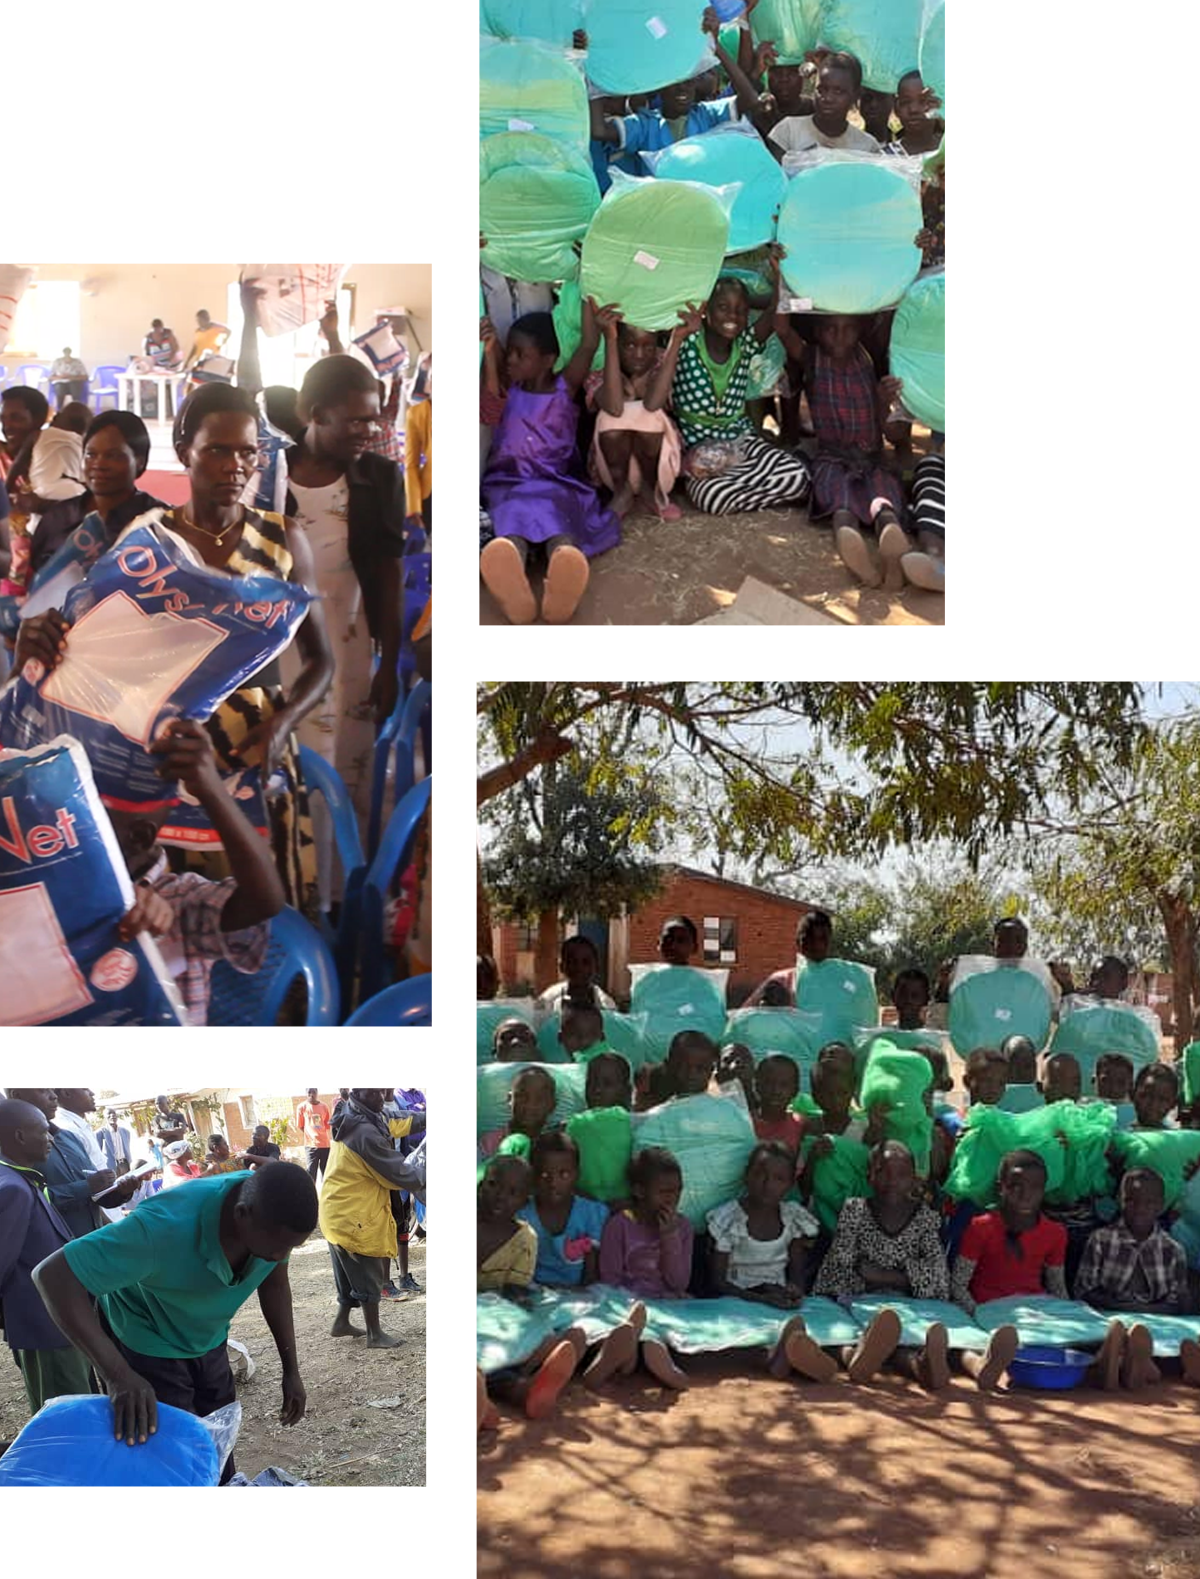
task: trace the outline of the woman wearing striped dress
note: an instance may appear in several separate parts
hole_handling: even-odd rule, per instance
[[[680,317],[644,402],[647,411],[662,410],[670,400],[686,449],[683,465],[686,493],[693,506],[707,513],[726,514],[806,502],[811,487],[807,460],[773,445],[757,436],[747,411],[747,390],[752,356],[773,332],[779,291],[778,258],[772,255],[773,299],[754,326],[749,325],[749,295],[739,279],[720,278],[703,310],[690,303]]]

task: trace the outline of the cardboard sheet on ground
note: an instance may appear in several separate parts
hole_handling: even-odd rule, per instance
[[[260,288],[258,299],[258,325],[268,337],[289,333],[320,320],[330,299],[335,299],[349,268],[349,264],[247,264],[242,267],[240,278],[243,283],[253,284]]]
[[[889,353],[891,374],[903,380],[902,399],[907,411],[935,431],[945,431],[945,274],[938,272],[918,277],[907,290],[895,314]]]
[[[483,38],[480,43],[479,83],[480,99],[480,135],[484,137],[510,131],[537,132],[587,153],[590,136],[590,116],[583,74],[564,52],[532,41],[516,41]]]
[[[633,1155],[651,1146],[664,1147],[677,1158],[683,1174],[683,1191],[678,1210],[698,1229],[704,1228],[708,1212],[738,1196],[742,1190],[747,1161],[756,1141],[753,1126],[739,1087],[730,1086],[721,1097],[707,1094],[675,1098],[635,1118],[633,1133]]]
[[[861,1331],[860,1325],[844,1307],[822,1296],[809,1296],[793,1311],[782,1312],[776,1308],[728,1296],[714,1299],[647,1300],[646,1336],[662,1341],[679,1354],[687,1355],[759,1347],[773,1347],[786,1321],[795,1314],[803,1320],[809,1336],[820,1346],[831,1347],[855,1342]]]
[[[1061,1017],[1050,1044],[1050,1053],[1070,1053],[1080,1065],[1082,1091],[1086,1094],[1094,1091],[1095,1065],[1102,1053],[1121,1053],[1132,1062],[1135,1074],[1159,1059],[1161,1027],[1156,1014],[1148,1008],[1104,1000],[1084,1000],[1069,998],[1063,1001]]]
[[[1050,1031],[1053,1001],[1046,967],[1038,961],[1025,960],[1018,964],[983,956],[964,956],[959,959],[950,986],[948,1025],[955,1051],[965,1058],[974,1048],[997,1047],[1010,1035],[1024,1035],[1040,1051],[1045,1045]]]
[[[685,303],[706,301],[717,279],[728,247],[729,217],[721,198],[711,188],[674,181],[616,179],[592,220],[583,244],[580,289],[599,303],[619,305],[628,324],[647,330],[672,329]]]
[[[740,122],[718,127],[702,135],[685,138],[654,154],[643,154],[643,161],[656,178],[689,181],[715,188],[737,184],[740,188],[734,199],[726,251],[736,254],[774,240],[777,214],[783,202],[787,182],[782,170],[752,126]]]
[[[507,1019],[521,1019],[533,1029],[534,1017],[531,999],[507,1000],[496,999],[477,1002],[477,1064],[493,1062],[493,1041],[496,1029]]]
[[[480,146],[479,232],[488,240],[480,262],[513,279],[535,283],[561,280],[575,271],[578,263],[573,244],[582,239],[601,200],[591,162],[579,148],[532,132],[504,132],[482,139]]]
[[[819,41],[822,0],[760,0],[751,16],[751,31],[755,44],[770,40],[776,45],[778,64],[801,64],[806,53],[814,48]],[[736,57],[736,48],[730,52]]]
[[[587,27],[588,0],[481,0],[480,11],[481,32],[502,38],[538,40],[561,48],[571,48],[574,32]]]
[[[184,1009],[156,943],[146,934],[126,943],[117,938],[117,925],[134,903],[134,890],[108,817],[97,795],[85,754],[77,743],[64,737],[27,752],[0,751],[0,982],[0,1024],[11,1026],[51,1024],[170,1025],[184,1024]]]
[[[880,1015],[873,969],[858,962],[831,958],[816,963],[798,955],[796,962],[795,990],[797,1007],[808,1014],[820,1016],[819,1047],[836,1040],[853,1047],[855,1035],[860,1028],[875,1025]]]
[[[477,1366],[486,1376],[507,1368],[518,1366],[531,1357],[556,1330],[547,1312],[527,1309],[497,1292],[477,1293]]]
[[[506,1126],[510,1115],[508,1097],[513,1082],[520,1071],[532,1067],[544,1068],[555,1082],[558,1100],[550,1121],[552,1125],[561,1124],[584,1107],[585,1068],[579,1065],[555,1066],[532,1063],[505,1062],[477,1066],[477,1134],[481,1134]]]
[[[586,64],[587,76],[596,87],[610,94],[650,94],[668,85],[694,76],[713,60],[709,40],[701,29],[702,6],[695,0],[605,0],[591,9],[587,20],[588,48]]]
[[[923,1347],[928,1327],[940,1322],[947,1328],[949,1348],[954,1351],[972,1350],[983,1351],[990,1335],[970,1319],[962,1308],[952,1302],[879,1294],[857,1296],[850,1301],[850,1312],[865,1328],[880,1310],[890,1308],[899,1315],[902,1325],[901,1346]]]
[[[810,299],[815,310],[846,314],[868,314],[898,303],[918,273],[922,256],[914,238],[924,225],[919,195],[903,176],[877,162],[826,162],[801,171],[789,182],[776,235],[788,252],[781,265],[785,281],[797,297]]]
[[[1105,1338],[1112,1315],[1099,1313],[1083,1302],[1027,1295],[993,1300],[977,1306],[974,1317],[977,1325],[989,1333],[1004,1325],[1015,1325],[1022,1344],[1030,1344],[1099,1346]]]
[[[824,0],[820,23],[821,41],[832,50],[849,52],[857,57],[862,67],[864,87],[894,95],[901,77],[918,66],[924,0]]]

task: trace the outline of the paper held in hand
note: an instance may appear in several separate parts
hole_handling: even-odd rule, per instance
[[[142,1179],[156,1170],[157,1165],[152,1159],[148,1159],[117,1179],[114,1185],[91,1196],[92,1202],[98,1202],[108,1195],[125,1179]]]

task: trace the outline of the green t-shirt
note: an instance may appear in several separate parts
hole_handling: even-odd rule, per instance
[[[232,1318],[278,1264],[252,1255],[236,1280],[218,1239],[220,1215],[225,1196],[252,1176],[248,1171],[193,1180],[152,1197],[121,1221],[95,1231],[63,1247],[71,1272],[98,1299],[115,1337],[136,1353],[177,1359],[197,1358],[226,1342]]]

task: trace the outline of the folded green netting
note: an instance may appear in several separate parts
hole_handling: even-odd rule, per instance
[[[511,131],[537,132],[587,153],[590,139],[590,115],[584,76],[562,51],[531,41],[516,41],[482,38],[480,44],[480,135],[484,137]]]
[[[1069,1053],[1077,1059],[1081,1070],[1082,1091],[1093,1091],[1095,1065],[1101,1055],[1108,1052],[1121,1053],[1131,1061],[1135,1072],[1159,1060],[1159,1039],[1147,1016],[1153,1011],[1140,1011],[1135,1007],[1105,1000],[1079,1004],[1064,1013],[1055,1031],[1050,1047],[1052,1053]]]
[[[912,1154],[917,1173],[923,1176],[929,1172],[933,1120],[924,1104],[924,1094],[932,1083],[933,1073],[929,1061],[918,1052],[898,1048],[883,1039],[877,1039],[872,1046],[862,1080],[860,1099],[863,1108],[868,1111],[879,1102],[888,1108],[883,1127],[886,1137],[903,1143]]]
[[[1011,1113],[1025,1113],[1045,1106],[1045,1099],[1035,1083],[1010,1083],[1006,1087],[997,1106],[1004,1111]]]
[[[1195,1269],[1200,1266],[1200,1171],[1184,1183],[1182,1193],[1176,1204],[1179,1215],[1170,1230],[1171,1234],[1184,1248],[1188,1258],[1189,1266]]]
[[[529,1293],[532,1308],[548,1322],[556,1334],[571,1328],[579,1329],[589,1345],[599,1342],[627,1320],[635,1299],[628,1291],[605,1284],[567,1289],[534,1286]]]
[[[584,0],[481,0],[480,15],[481,32],[500,38],[537,40],[562,48],[570,48],[575,31],[586,28],[585,16],[587,8]]]
[[[702,7],[694,0],[604,0],[590,10],[587,21],[588,47],[586,66],[588,78],[596,87],[610,94],[646,94],[693,76],[712,60],[708,39],[701,29]]]
[[[1062,1182],[1054,1189],[1047,1188],[1047,1199],[1051,1205],[1068,1206],[1108,1192],[1112,1185],[1107,1154],[1115,1129],[1117,1116],[1115,1108],[1107,1103],[1089,1104],[1058,1102],[1044,1110],[1053,1113],[1057,1130],[1065,1139],[1064,1168]]]
[[[558,1099],[550,1124],[561,1124],[584,1107],[586,1070],[582,1065],[549,1066],[544,1064],[512,1062],[485,1065],[477,1067],[477,1135],[507,1126],[510,1115],[508,1096],[514,1079],[521,1070],[533,1067],[546,1069],[555,1082]]]
[[[751,30],[755,44],[770,40],[775,44],[779,64],[801,64],[807,51],[812,50],[819,41],[822,0],[760,0],[751,16]],[[730,52],[737,58],[735,49]]]
[[[1200,1042],[1193,1042],[1184,1047],[1178,1061],[1181,1086],[1181,1099],[1184,1105],[1189,1106],[1200,1098]]]
[[[721,1039],[722,1047],[738,1043],[747,1046],[757,1062],[770,1054],[781,1054],[790,1058],[800,1070],[802,1089],[809,1086],[811,1069],[826,1039],[821,1039],[825,1024],[823,1016],[789,1008],[749,1007],[729,1012]]]
[[[924,84],[931,89],[942,102],[942,113],[944,113],[945,97],[945,11],[943,0],[937,0],[925,18],[919,46],[918,64]]]
[[[698,1230],[705,1227],[708,1212],[741,1194],[747,1161],[757,1139],[745,1104],[733,1096],[701,1094],[672,1100],[644,1114],[633,1126],[633,1155],[651,1146],[665,1147],[677,1158],[683,1174],[683,1192],[679,1209]]]
[[[875,1042],[882,1039],[894,1047],[911,1051],[919,1051],[925,1048],[937,1049],[948,1055],[950,1049],[949,1038],[945,1032],[930,1028],[909,1030],[893,1027],[873,1025],[855,1030],[852,1045],[855,1054],[856,1080],[860,1083],[871,1050]]]
[[[903,380],[902,399],[907,411],[935,431],[945,431],[945,274],[938,272],[918,277],[907,290],[895,314],[889,356],[891,374]]]
[[[796,297],[809,299],[816,310],[844,314],[868,314],[898,303],[919,272],[922,255],[914,239],[924,225],[919,196],[904,176],[878,162],[827,162],[801,171],[790,181],[777,229],[777,238],[788,251],[782,265],[784,279]]]
[[[546,1313],[529,1310],[496,1292],[477,1293],[477,1365],[486,1375],[517,1366],[529,1359],[556,1330]]]
[[[582,294],[578,283],[578,261],[574,272],[565,279],[558,289],[552,315],[559,351],[554,371],[561,371],[571,360],[579,346],[582,336]],[[605,343],[602,337],[593,358],[592,370],[602,371],[605,359]]]
[[[514,279],[533,283],[558,281],[574,271],[577,264],[574,243],[581,240],[601,200],[590,160],[580,148],[537,133],[507,132],[484,138],[480,145],[480,230],[488,244],[481,254],[482,263]]]
[[[1022,1295],[989,1301],[977,1306],[974,1315],[976,1324],[990,1334],[1001,1326],[1016,1325],[1021,1344],[1036,1344],[1089,1347],[1103,1343],[1112,1315],[1098,1313],[1083,1302],[1041,1296]]]
[[[632,1130],[629,1110],[618,1108],[586,1109],[567,1120],[566,1130],[579,1149],[578,1189],[581,1194],[605,1202],[625,1199],[629,1197],[628,1168],[632,1150]]]
[[[856,1197],[867,1197],[870,1193],[867,1181],[869,1150],[865,1144],[845,1136],[826,1136],[832,1143],[832,1153],[817,1159],[812,1174],[812,1207],[824,1227],[832,1234],[836,1229],[838,1217],[846,1200]],[[800,1157],[803,1164],[816,1138],[810,1136],[803,1141]]]
[[[862,67],[864,87],[894,95],[901,77],[918,67],[924,0],[824,0],[820,23],[821,42],[833,50],[849,52],[857,57]]]
[[[1186,1169],[1200,1158],[1200,1130],[1129,1130],[1113,1133],[1111,1145],[1125,1172],[1140,1167],[1152,1169],[1163,1181],[1166,1208],[1174,1206],[1184,1192]]]
[[[809,1334],[818,1345],[831,1347],[854,1343],[862,1332],[858,1323],[837,1302],[818,1296],[807,1298],[794,1311],[782,1312],[776,1308],[731,1296],[712,1299],[646,1300],[647,1318],[645,1337],[656,1339],[683,1355],[765,1346],[773,1348],[786,1322],[795,1314],[802,1319]]]
[[[802,1091],[797,1096],[790,1105],[790,1110],[807,1117],[822,1117],[822,1110],[810,1094]]]
[[[663,1062],[667,1057],[671,1040],[682,1030],[701,1031],[717,1043],[723,1032],[726,1020],[725,999],[727,971],[703,971],[692,967],[648,964],[631,966],[631,1014],[645,1017],[643,1043],[647,1062]]]
[[[872,969],[860,963],[833,958],[818,962],[809,961],[800,956],[796,964],[796,990],[797,1007],[806,1013],[820,1017],[820,1046],[832,1041],[842,1041],[853,1048],[856,1033],[862,1028],[876,1025],[879,1017],[879,1007]]]
[[[532,1143],[529,1137],[521,1132],[505,1135],[491,1156],[478,1162],[476,1179],[477,1185],[482,1183],[488,1164],[497,1157],[520,1157],[526,1161],[530,1159]]]
[[[504,1021],[510,1019],[521,1019],[532,1028],[534,1023],[532,1007],[528,1000],[518,1002],[511,1000],[488,1000],[477,1003],[477,1063],[484,1063],[493,1061],[493,1039],[497,1028]]]
[[[1002,964],[987,957],[974,956],[961,959],[951,984],[949,1004],[949,1033],[955,1050],[964,1057],[978,1047],[998,1047],[1007,1037],[1020,1034],[1028,1038],[1039,1052],[1045,1045],[1051,1028],[1052,996],[1041,973],[1021,966]]]
[[[949,1349],[957,1351],[968,1350],[981,1351],[986,1348],[989,1334],[972,1321],[961,1307],[949,1301],[910,1298],[888,1294],[855,1296],[848,1305],[851,1313],[864,1328],[882,1309],[893,1309],[899,1317],[902,1328],[900,1342],[902,1346],[923,1347],[929,1326],[940,1322],[947,1328]]]
[[[680,310],[689,302],[705,303],[718,277],[728,247],[729,217],[722,199],[710,188],[676,181],[616,177],[592,221],[582,246],[581,291],[601,304],[617,304],[629,324],[649,331],[674,328]]]
[[[776,221],[788,184],[781,167],[752,127],[740,122],[680,140],[669,147],[642,158],[656,178],[689,181],[716,188],[736,184],[740,186],[733,203],[727,246],[728,253],[739,253],[774,240]]]
[[[1065,1100],[1021,1113],[1009,1112],[994,1106],[974,1106],[968,1110],[964,1128],[955,1149],[944,1193],[956,1200],[970,1200],[988,1210],[998,1203],[997,1183],[1000,1164],[1006,1153],[1019,1149],[1030,1149],[1040,1155],[1047,1169],[1046,1198],[1051,1205],[1069,1205],[1107,1192],[1110,1182],[1106,1153],[1114,1132],[1115,1114],[1107,1104],[1077,1104]]]

